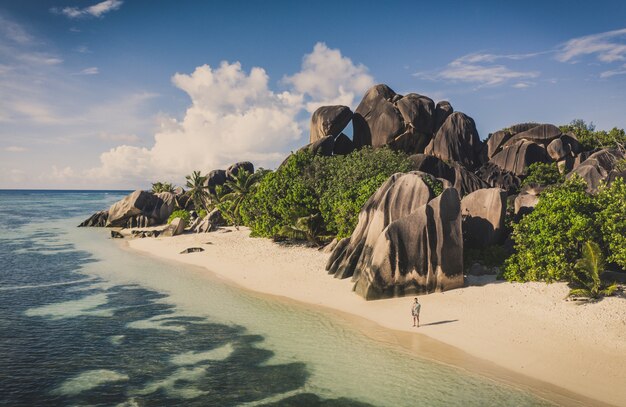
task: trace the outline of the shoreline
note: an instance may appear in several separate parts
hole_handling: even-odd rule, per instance
[[[421,296],[422,310],[422,327],[413,329],[409,310],[411,298],[398,298],[368,302],[352,292],[352,284],[349,280],[336,280],[325,272],[324,265],[328,255],[315,249],[298,246],[281,246],[267,239],[250,239],[246,228],[239,231],[227,228],[210,234],[189,234],[166,238],[128,239],[125,245],[129,250],[171,261],[196,266],[209,277],[215,277],[246,290],[318,308],[354,325],[366,336],[431,360],[460,368],[532,393],[544,399],[564,405],[625,405],[626,359],[626,301],[622,298],[609,298],[599,303],[588,306],[562,301],[567,291],[566,285],[537,283],[515,284],[493,281],[490,277],[476,279],[484,285],[474,285],[451,291]],[[206,251],[181,255],[180,251],[188,247],[202,247]],[[601,325],[603,330],[593,329]]]

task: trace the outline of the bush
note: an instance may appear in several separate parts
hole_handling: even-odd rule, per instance
[[[398,172],[406,172],[411,167],[406,154],[393,151],[387,148],[374,149],[364,148],[345,156],[316,156],[307,150],[294,153],[276,171],[268,173],[261,181],[255,192],[242,203],[241,212],[244,224],[250,227],[254,236],[274,237],[280,235],[280,231],[286,227],[293,226],[297,219],[321,214],[323,224],[318,233],[340,237],[349,236],[356,225],[359,211],[369,198],[391,174]]]
[[[564,175],[560,173],[556,163],[545,163],[537,162],[532,164],[528,168],[528,174],[521,184],[523,186],[533,184],[544,186],[563,183],[564,179]]]
[[[206,217],[207,215],[207,211],[204,209],[199,209],[201,210],[197,210],[197,214],[200,219],[202,219]]]
[[[600,210],[597,215],[597,220],[605,243],[609,254],[607,260],[616,264],[626,271],[626,183],[623,178],[617,177],[610,187],[602,187],[599,192],[597,198]]]
[[[528,281],[543,280],[547,282],[565,280],[570,280],[575,262],[579,258],[582,244],[588,240],[601,241],[599,231],[596,226],[595,215],[598,209],[595,197],[586,193],[586,183],[581,177],[573,177],[561,185],[555,186],[545,191],[534,210],[513,227],[512,237],[515,243],[516,252],[506,262],[505,278],[514,281]]]
[[[188,211],[184,210],[176,210],[169,216],[167,224],[168,223],[169,224],[176,218],[181,218],[186,226],[189,224],[190,217],[190,213]]]
[[[615,127],[609,131],[596,131],[595,126],[592,122],[588,124],[583,120],[577,119],[566,125],[560,126],[560,130],[565,133],[568,132],[573,133],[576,137],[584,150],[593,150],[599,148],[615,147],[626,144],[626,133],[623,129],[619,129]]]

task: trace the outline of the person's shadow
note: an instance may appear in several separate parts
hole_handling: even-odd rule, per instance
[[[453,319],[455,320],[445,320],[434,322],[429,323],[425,324],[420,324],[420,326],[424,326],[439,325],[443,324],[452,323],[458,321],[458,319]]]

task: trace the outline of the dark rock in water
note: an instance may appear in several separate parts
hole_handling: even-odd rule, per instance
[[[551,124],[542,124],[516,134],[507,141],[504,145],[504,147],[512,145],[524,140],[529,141],[547,146],[552,141],[560,137],[562,133],[559,128]]]
[[[455,161],[470,169],[477,167],[480,163],[480,154],[482,149],[482,145],[473,119],[470,117],[460,112],[453,112],[446,120],[424,151],[424,154],[433,155],[445,161]]]
[[[329,156],[333,155],[334,145],[334,136],[330,135],[319,139],[316,141],[304,147],[316,155]]]
[[[109,208],[106,226],[111,227],[122,227],[149,226],[153,224],[160,224],[166,221],[173,211],[176,204],[176,196],[169,192],[163,192],[156,194],[147,191],[137,190],[121,200],[115,203]]]
[[[124,238],[124,235],[118,231],[114,230],[111,230],[110,233],[111,238],[117,239],[120,238]]]
[[[607,180],[612,172],[618,173],[614,169],[617,162],[625,158],[625,154],[617,149],[604,149],[591,154],[589,157],[566,176],[569,180],[574,174],[581,176],[586,182],[588,186],[587,191],[593,193],[597,192],[599,187],[603,181]]]
[[[170,224],[162,231],[161,236],[167,237],[171,237],[179,235],[183,233],[184,231],[185,225],[185,221],[181,218],[174,218]]]
[[[205,183],[210,193],[215,193],[215,186],[223,186],[227,180],[226,171],[218,169],[210,171],[208,175]]]
[[[350,238],[343,239],[338,243],[330,257],[326,266],[328,272],[338,278],[352,277],[357,279],[361,270],[370,256],[375,242],[387,226],[392,222],[411,213],[418,208],[429,202],[435,195],[424,181],[422,177],[433,177],[428,174],[417,172],[411,172],[404,174],[400,173],[394,174],[370,197],[359,213],[358,222],[356,227]]]
[[[87,219],[80,224],[79,223],[79,227],[102,227],[106,226],[106,224],[108,217],[108,210],[103,211],[98,211],[92,215]]]
[[[476,190],[463,198],[461,202],[463,236],[466,247],[480,248],[484,248],[501,242],[503,238],[503,233],[507,201],[507,195],[504,190],[497,188],[491,188]]]
[[[519,176],[526,175],[528,167],[532,164],[537,162],[550,163],[551,161],[544,147],[532,141],[521,140],[513,144],[507,144],[501,151],[491,158],[489,162],[498,166],[502,169],[513,173]]]
[[[446,120],[454,111],[452,105],[447,101],[441,101],[437,103],[435,108],[434,119],[434,126],[433,133],[436,133]]]
[[[457,191],[459,192],[460,196],[464,196],[476,190],[490,187],[487,183],[458,163],[453,162],[449,164],[434,156],[423,154],[416,154],[409,157],[412,165],[412,169],[416,171],[421,171],[432,175],[436,178],[442,178],[448,180]]]
[[[477,170],[475,174],[492,187],[504,189],[509,194],[514,194],[519,190],[521,183],[521,179],[512,172],[504,170],[498,166],[492,163],[486,163]]]
[[[203,252],[204,250],[203,248],[199,247],[189,247],[191,248],[187,248],[180,252],[180,254],[185,254],[199,252]]]
[[[485,150],[487,160],[491,159],[492,157],[502,149],[502,145],[508,141],[512,137],[512,133],[508,131],[497,131],[494,133],[490,134],[486,142],[486,152]]]
[[[378,147],[386,145],[393,140],[404,131],[404,125],[402,115],[394,105],[397,95],[391,88],[383,84],[379,84],[369,89],[364,96],[354,113],[353,120],[353,140],[356,148],[360,148],[367,145]]]
[[[249,173],[252,174],[254,173],[254,166],[251,162],[247,161],[243,161],[234,164],[228,167],[226,171],[226,178],[229,179],[233,179],[233,175],[237,174],[240,169],[243,169]]]
[[[352,141],[349,137],[342,133],[335,138],[333,152],[334,155],[345,155],[349,154],[354,151],[354,146]]]
[[[461,208],[459,196],[455,189],[448,188],[438,197],[408,214],[390,223],[376,239],[371,249],[364,253],[366,257],[363,269],[355,284],[355,292],[368,300],[398,296],[427,293],[447,290],[463,286],[463,245],[461,225]]]
[[[327,136],[338,136],[342,130],[346,127],[352,118],[353,113],[348,106],[335,105],[337,106],[323,106],[317,109],[313,114],[311,118],[310,131],[310,138],[309,142],[313,143]]]

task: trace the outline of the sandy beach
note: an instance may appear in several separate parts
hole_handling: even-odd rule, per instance
[[[496,281],[491,277],[473,278],[471,286],[446,292],[421,296],[422,311],[420,328],[413,328],[410,312],[412,298],[399,298],[367,302],[352,292],[352,283],[348,280],[337,280],[323,270],[329,254],[303,246],[283,246],[266,239],[248,238],[249,232],[245,227],[238,231],[229,228],[207,234],[192,234],[163,238],[128,239],[128,245],[131,249],[159,257],[205,268],[211,273],[250,290],[324,307],[363,318],[389,330],[403,333],[404,342],[422,335],[457,349],[485,362],[529,379],[529,387],[536,381],[563,389],[565,395],[580,395],[579,405],[599,404],[626,405],[626,298],[612,297],[592,304],[564,301],[568,289],[565,284],[526,283],[520,284]],[[204,252],[180,254],[182,250],[191,247],[202,247]]]

